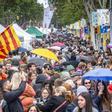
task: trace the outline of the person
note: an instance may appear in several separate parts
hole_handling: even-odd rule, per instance
[[[27,75],[25,71],[25,66],[27,65],[24,64],[20,64],[22,65],[19,65],[18,69],[19,71],[13,73],[12,76],[11,80],[12,86],[12,90],[14,90],[18,88],[21,82],[21,78],[22,76],[27,78]]]
[[[64,83],[63,85],[66,89],[67,90],[66,95],[66,99],[68,102],[68,104],[66,108],[66,112],[72,112],[76,106],[76,99],[77,101],[76,93],[75,95],[72,89],[72,86],[68,83]]]
[[[100,81],[98,81],[96,85],[96,93],[94,101],[95,103],[98,107],[99,112],[106,111],[111,112],[111,104],[110,106],[111,102],[111,98],[109,94],[107,89],[107,85],[106,82]]]
[[[79,94],[78,97],[78,103],[77,101],[78,105],[73,111],[74,112],[98,112],[98,110],[97,109],[93,107],[91,98],[89,94],[90,93],[84,92],[83,92]]]
[[[27,112],[39,112],[39,111],[36,105],[31,105],[28,110]]]
[[[50,96],[50,92],[48,88],[43,88],[41,92],[41,94],[40,99],[39,97],[37,102],[42,105],[44,105],[48,100]]]
[[[23,107],[20,101],[19,96],[24,92],[26,85],[26,80],[25,76],[21,76],[21,79],[22,81],[18,88],[15,90],[11,90],[12,86],[11,82],[8,80],[4,82],[3,87],[4,94],[3,95],[4,100],[6,101],[8,106],[9,112],[24,112]]]
[[[50,65],[49,64],[45,64],[43,67],[43,73],[47,78],[47,80],[50,80],[51,78],[50,74],[51,74],[52,69]]]
[[[36,74],[36,69],[37,67],[35,63],[29,63],[27,66],[28,73],[29,72]]]
[[[36,76],[36,74],[31,72],[28,74],[28,84],[32,85],[35,84]]]
[[[92,81],[85,79],[84,81],[83,79],[83,84],[88,90],[92,98],[94,98],[95,92],[92,86]]]
[[[59,87],[55,89],[55,94],[49,98],[49,100],[43,105],[41,105],[37,104],[39,108],[42,112],[65,112],[66,110],[66,108],[68,104],[67,100],[65,98],[66,88],[62,86]]]
[[[29,106],[33,104],[34,101],[35,103],[36,99],[34,98],[36,95],[36,93],[33,88],[30,84],[26,83],[26,86],[24,91],[20,97],[19,97],[23,106],[24,110],[24,112],[27,112]]]

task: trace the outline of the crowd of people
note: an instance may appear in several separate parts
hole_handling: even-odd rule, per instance
[[[62,38],[55,37],[52,33],[47,38],[35,43],[33,43],[33,47],[36,48],[40,47],[45,48],[52,46],[54,42],[60,42],[64,43],[64,46],[60,46],[60,50],[52,50],[57,56],[60,62],[56,62],[53,60],[47,60],[44,64],[40,66],[40,64],[33,62],[28,63],[30,59],[34,57],[38,57],[37,55],[33,54],[29,51],[21,53],[17,51],[10,53],[8,57],[0,64],[0,102],[1,100],[0,107],[0,112],[112,112],[112,85],[109,81],[83,79],[82,76],[87,72],[94,69],[99,68],[108,68],[112,70],[112,57],[111,50],[107,48],[106,52],[102,48],[99,50],[94,49],[90,40],[84,40],[79,38],[72,35],[70,37]],[[39,57],[42,58],[44,57]]]

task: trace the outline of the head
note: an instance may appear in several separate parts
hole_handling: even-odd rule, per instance
[[[36,106],[37,105],[33,105],[29,107],[28,112],[39,112]]]
[[[75,82],[77,88],[82,85],[82,78],[79,77]]]
[[[92,112],[92,100],[90,95],[88,94],[90,93],[84,92],[83,92],[79,94],[78,97],[78,104],[79,110],[83,110],[81,109],[85,108],[85,112]]]
[[[98,93],[101,89],[103,92],[107,90],[106,88],[107,88],[105,83],[102,81],[99,81],[99,83],[98,81],[96,85]]]
[[[87,92],[88,93],[89,92],[87,88],[86,87],[82,85],[83,86],[80,86],[78,87],[76,93],[77,91],[77,96],[83,92]]]
[[[64,86],[60,86],[56,88],[55,89],[55,95],[57,96],[64,95],[65,97],[65,94],[67,91],[65,87]]]
[[[31,72],[28,74],[28,80],[35,80],[36,78],[36,74]]]
[[[11,91],[12,87],[12,83],[8,80],[6,80],[3,84],[3,91]]]
[[[9,70],[10,70],[11,66],[11,64],[6,64],[6,69]]]
[[[2,65],[1,71],[3,72],[1,73],[6,73],[7,71],[7,69],[5,65]]]
[[[18,67],[19,71],[24,71],[25,73],[26,69],[26,64],[23,64],[19,65],[19,69]]]
[[[63,80],[59,78],[57,78],[54,82],[54,86],[57,87],[62,86],[63,82]]]
[[[98,81],[100,82],[97,82],[96,87],[96,93],[98,96],[99,91],[102,91],[102,95],[104,99],[102,100],[107,99],[105,100],[110,101],[109,96],[109,94],[107,88],[107,83],[102,81]]]
[[[49,64],[45,64],[44,67],[44,72],[49,74],[49,72],[50,74],[52,69],[51,66]]]
[[[36,67],[35,63],[29,63],[27,67],[27,69],[31,72],[36,72]]]
[[[92,82],[89,80],[85,79],[83,82],[84,86],[89,90],[90,90],[92,86]]]
[[[43,88],[41,92],[41,96],[43,99],[47,99],[50,95],[50,91],[46,88]]]

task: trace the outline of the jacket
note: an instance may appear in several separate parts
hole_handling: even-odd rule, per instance
[[[36,94],[32,86],[28,84],[27,83],[24,91],[23,94],[19,97],[23,106],[24,110],[24,112],[28,112],[27,111],[29,107],[30,106],[34,103],[32,102],[36,100],[35,99],[34,97]]]
[[[68,104],[68,103],[63,96],[53,96],[43,105],[38,105],[40,110],[43,112],[66,112],[66,108]]]
[[[24,112],[23,107],[19,98],[19,97],[24,91],[26,84],[26,82],[22,81],[18,89],[10,91],[11,92],[4,92],[4,95],[3,96],[8,105],[9,111],[10,112]]]
[[[98,110],[97,109],[93,107],[92,110],[92,112],[98,112]],[[78,107],[77,107],[72,111],[74,112],[78,112]],[[86,112],[85,109],[84,110],[83,108],[81,112]]]

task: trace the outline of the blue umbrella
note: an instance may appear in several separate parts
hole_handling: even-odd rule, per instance
[[[104,68],[98,68],[100,69],[91,70],[83,75],[84,80],[85,79],[92,80],[100,80],[107,81],[112,80],[112,70]]]
[[[20,47],[19,50],[19,52],[27,52],[28,50],[22,47]]]

